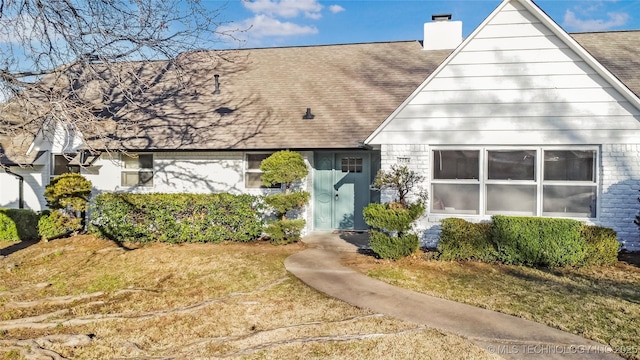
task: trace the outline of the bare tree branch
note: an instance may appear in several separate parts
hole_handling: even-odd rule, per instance
[[[7,155],[6,147],[15,147],[16,139],[23,139],[19,146],[24,147],[42,128],[45,123],[60,125],[71,134],[80,134],[94,138],[107,135],[114,126],[124,127],[131,126],[126,117],[120,117],[116,125],[111,119],[119,109],[127,107],[140,107],[140,99],[164,77],[170,75],[176,88],[168,89],[174,92],[189,86],[190,78],[183,72],[189,58],[179,55],[184,53],[213,48],[233,39],[233,34],[217,32],[218,27],[225,23],[220,19],[224,6],[214,9],[207,8],[200,0],[28,0],[2,1],[0,3],[0,124],[0,157]],[[207,56],[216,57],[216,52],[204,52]]]

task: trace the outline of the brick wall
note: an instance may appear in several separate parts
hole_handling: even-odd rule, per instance
[[[601,192],[599,203],[599,215],[596,224],[602,226],[613,228],[617,233],[623,248],[629,250],[640,250],[640,234],[637,227],[633,222],[640,209],[638,199],[640,187],[640,144],[634,145],[603,145],[601,152],[600,178]]]
[[[598,212],[597,217],[593,224],[614,229],[617,233],[623,249],[634,251],[640,250],[640,231],[633,221],[640,210],[640,203],[638,199],[640,195],[640,144],[634,145],[602,145],[600,155]],[[407,165],[413,170],[422,174],[428,178],[430,173],[429,154],[429,145],[382,145],[381,150],[381,161],[382,169],[388,169],[394,164],[408,159]],[[416,229],[421,235],[422,245],[428,247],[436,247],[440,231],[440,222],[442,215],[430,214],[427,208],[426,214],[416,223]],[[392,200],[395,195],[391,192],[381,192],[381,202],[387,202]],[[456,216],[472,221],[488,221],[490,216],[483,217],[471,216]],[[427,181],[424,186],[428,186]]]

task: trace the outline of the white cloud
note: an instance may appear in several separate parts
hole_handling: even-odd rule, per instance
[[[239,32],[233,36],[251,38],[251,39],[273,36],[288,36],[301,35],[318,34],[318,29],[313,26],[304,26],[289,22],[284,22],[267,15],[256,15],[255,17],[243,20],[242,22],[226,26],[218,29],[220,31],[232,31],[236,29],[248,29],[243,37]]]
[[[630,18],[629,14],[620,12],[609,12],[606,19],[579,19],[574,12],[570,10],[566,10],[563,25],[571,30],[582,31],[602,31],[625,25]]]
[[[329,8],[330,11],[335,14],[336,13],[342,12],[346,9],[339,5],[330,5]]]
[[[317,19],[321,17],[321,11],[324,7],[316,0],[252,0],[254,1],[244,0],[243,5],[255,14],[263,14],[287,18],[291,18],[299,16],[301,14],[308,18]]]

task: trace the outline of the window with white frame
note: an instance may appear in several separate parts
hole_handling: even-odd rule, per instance
[[[596,176],[597,149],[584,148],[500,148],[454,149],[443,148],[432,150],[433,170],[431,176],[431,213],[446,213],[488,215],[496,214],[519,215],[585,217],[594,218],[596,214],[597,181]]]
[[[66,154],[52,154],[51,171],[51,176],[57,176],[66,173],[80,173],[80,166],[76,165],[69,165],[70,161],[77,155],[72,153]]]
[[[261,179],[262,171],[260,170],[260,166],[263,160],[269,157],[272,153],[247,153],[245,156],[245,188],[266,188],[262,183]],[[276,184],[271,186],[271,188],[279,188],[282,186],[280,184]]]
[[[437,150],[433,152],[432,201],[432,212],[453,212],[469,214],[479,214],[480,185],[479,158],[480,151],[476,150]]]
[[[153,154],[121,154],[122,171],[121,172],[121,186],[134,186],[153,187],[153,182],[154,169],[153,164]]]

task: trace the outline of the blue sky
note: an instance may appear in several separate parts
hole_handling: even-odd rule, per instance
[[[243,40],[242,47],[264,47],[332,44],[423,39],[423,23],[430,20],[432,14],[451,13],[453,20],[462,20],[464,37],[470,33],[500,4],[499,0],[434,1],[430,0],[413,1],[397,0],[354,0],[332,1],[306,0],[232,0],[228,2],[204,0],[205,5],[213,7],[226,6],[221,19],[232,23],[224,26],[220,29],[242,29],[247,31],[234,33],[237,37]],[[535,3],[567,31],[574,32],[640,29],[640,1],[618,0],[554,0],[539,0]]]

